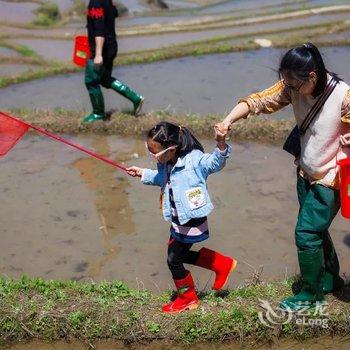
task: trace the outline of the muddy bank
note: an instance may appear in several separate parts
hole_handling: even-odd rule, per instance
[[[89,124],[82,123],[82,117],[87,113],[84,111],[46,110],[37,109],[33,111],[29,110],[14,110],[10,113],[30,123],[56,133],[65,133],[81,135],[86,134],[114,135],[125,136],[144,136],[150,128],[158,122],[165,119],[170,119],[176,123],[185,125],[191,128],[195,132],[198,137],[212,138],[213,125],[222,120],[225,116],[213,115],[204,116],[194,115],[180,115],[174,116],[164,111],[141,115],[137,118],[130,114],[116,113],[112,114],[110,119]],[[232,139],[239,141],[255,141],[272,144],[278,144],[282,142],[295,124],[291,118],[279,120],[261,116],[257,117],[251,116],[247,121],[237,123],[231,132]]]
[[[327,297],[327,301],[322,310],[299,314],[282,314],[277,308],[280,299],[289,294],[292,281],[268,283],[252,283],[236,289],[219,293],[199,293],[199,307],[195,310],[175,315],[167,315],[161,312],[161,305],[169,300],[171,293],[154,294],[142,288],[132,289],[118,281],[97,283],[81,283],[69,281],[53,281],[23,277],[18,281],[0,277],[0,305],[3,317],[0,321],[0,341],[3,345],[26,340],[41,340],[51,341],[68,339],[79,346],[83,341],[90,344],[101,339],[109,339],[109,345],[114,344],[122,345],[131,344],[133,349],[173,348],[184,348],[197,345],[196,349],[236,349],[238,344],[247,349],[252,349],[256,345],[277,343],[277,349],[292,349],[303,345],[292,340],[306,341],[305,345],[309,348],[316,337],[322,337],[316,348],[341,349],[349,345],[349,339],[343,338],[349,328],[349,287],[336,295]],[[272,310],[276,310],[276,320],[269,318],[261,305],[262,300],[269,304]],[[106,342],[101,342],[102,349],[106,349]],[[64,350],[67,343],[59,342]],[[157,341],[155,347],[151,346],[153,340]],[[301,324],[298,319],[305,320]],[[261,348],[268,349],[270,345]],[[337,336],[334,340],[330,336]]]
[[[157,63],[117,67],[114,70],[114,75],[145,96],[144,112],[159,110],[166,110],[174,114],[188,113],[211,114],[226,114],[237,101],[241,97],[269,86],[273,84],[278,78],[276,71],[281,56],[285,50],[275,49],[262,49],[256,51],[252,51],[181,58]],[[3,108],[62,108],[67,109],[90,110],[90,102],[83,81],[83,73],[57,76],[20,84],[1,89],[0,104]],[[349,56],[350,48],[346,47],[333,47],[331,48],[321,48],[328,69],[337,72],[346,81],[350,81],[350,73],[347,66],[347,61],[343,58]],[[112,91],[105,90],[105,100],[107,109],[130,110],[132,104]],[[291,116],[291,110],[287,108],[273,116],[287,117]]]
[[[124,280],[132,287],[149,289],[156,291],[172,288],[172,282],[166,263],[166,245],[169,234],[169,224],[163,221],[158,209],[159,190],[143,185],[137,180],[126,176],[112,167],[96,161],[57,143],[41,137],[29,135],[22,141],[4,158],[0,160],[2,170],[0,175],[2,204],[0,219],[2,227],[2,243],[0,247],[0,273],[12,277],[17,277],[25,273],[37,277],[88,281],[113,280]],[[297,209],[294,169],[291,158],[278,147],[248,143],[241,144],[233,143],[233,156],[224,170],[208,179],[211,195],[216,209],[210,217],[211,239],[196,248],[204,245],[234,256],[240,264],[230,280],[229,288],[236,287],[255,272],[262,270],[261,279],[268,280],[294,275],[298,271],[296,260],[293,232]],[[124,164],[153,167],[145,152],[143,139],[127,139],[114,136],[82,136],[68,138]],[[339,256],[342,272],[349,272],[349,223],[339,216],[334,222],[331,231]],[[213,277],[210,272],[197,268],[192,268],[199,291],[207,289]],[[204,142],[208,152],[214,146],[213,142]]]

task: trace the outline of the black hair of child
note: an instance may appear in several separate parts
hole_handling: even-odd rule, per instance
[[[204,152],[204,148],[201,144],[188,128],[169,122],[164,121],[159,123],[149,130],[147,137],[161,144],[161,146],[165,149],[171,146],[177,146],[176,151],[176,155],[180,157],[184,156],[194,150],[197,149]]]

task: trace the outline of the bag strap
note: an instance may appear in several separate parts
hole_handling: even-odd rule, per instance
[[[324,104],[332,93],[339,82],[333,77],[332,78],[329,82],[328,82],[325,90],[319,97],[310,110],[303,122],[300,128],[300,134],[303,135],[314,119],[320,111]]]

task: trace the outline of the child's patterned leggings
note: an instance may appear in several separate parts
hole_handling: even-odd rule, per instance
[[[194,251],[190,250],[193,244],[189,243],[183,243],[178,241],[171,237],[170,237],[168,245],[168,256],[167,260],[168,266],[172,274],[174,280],[184,279],[187,274],[186,270],[183,265],[184,263],[193,265],[197,260],[199,256],[199,252]]]

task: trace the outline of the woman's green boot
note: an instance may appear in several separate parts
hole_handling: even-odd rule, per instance
[[[324,271],[324,259],[323,250],[318,249],[311,251],[298,251],[298,257],[302,281],[302,287],[299,293],[291,297],[284,299],[280,304],[280,308],[289,311],[296,311],[314,308],[316,304],[324,302],[323,281]]]

